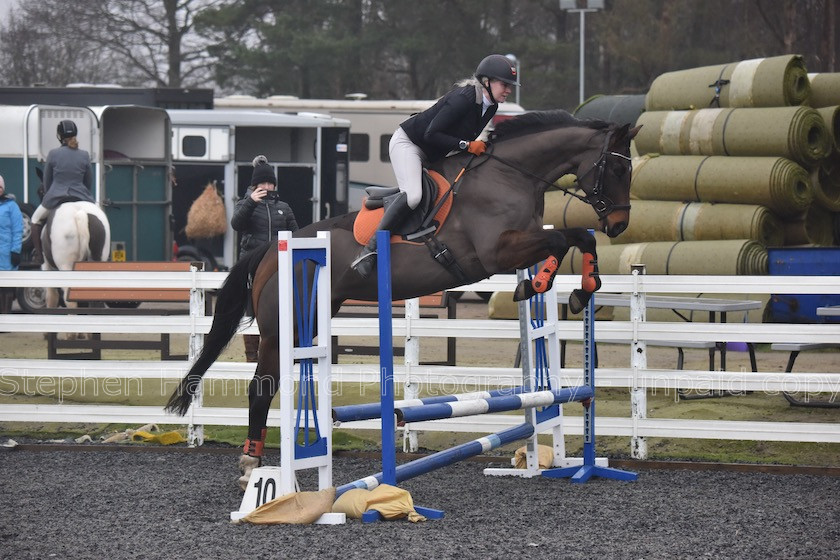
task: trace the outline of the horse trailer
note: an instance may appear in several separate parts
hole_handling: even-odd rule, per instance
[[[197,240],[187,238],[185,231],[190,206],[209,184],[215,184],[223,200],[228,222],[236,204],[250,185],[254,156],[265,155],[277,174],[280,197],[290,205],[300,227],[348,212],[348,148],[350,122],[325,115],[302,115],[280,114],[264,111],[186,110],[168,110],[172,122],[173,180],[173,230],[179,258],[197,258],[214,267],[231,266],[238,257],[238,235],[229,226],[226,233],[215,238]]]
[[[362,100],[301,99],[290,96],[273,96],[266,98],[257,98],[250,96],[237,95],[214,99],[215,109],[259,109],[282,113],[295,113],[299,115],[321,113],[350,121],[351,131],[349,145],[349,169],[350,179],[349,210],[360,210],[365,187],[372,185],[396,186],[396,181],[390,163],[388,148],[391,136],[400,124],[412,115],[431,107],[438,100]],[[526,112],[519,104],[505,102],[501,104],[489,127],[503,120]]]
[[[165,110],[151,107],[121,106],[94,107],[47,105],[0,106],[0,117],[5,133],[0,140],[0,170],[6,182],[7,191],[15,196],[24,216],[23,268],[32,268],[31,255],[32,250],[30,217],[40,202],[39,192],[43,168],[49,151],[59,146],[56,131],[59,122],[68,118],[76,123],[80,148],[89,152],[94,173],[93,197],[102,205],[111,224],[113,247],[119,248],[117,253],[131,260],[166,260],[171,257],[169,235],[170,193],[168,176],[171,163],[169,118]],[[35,288],[21,289],[17,291],[19,304],[26,309],[36,309],[44,305],[44,290]]]

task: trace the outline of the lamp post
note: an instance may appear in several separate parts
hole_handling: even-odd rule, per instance
[[[513,54],[506,54],[505,56],[509,61],[515,65],[516,74],[517,80],[515,99],[517,105],[521,104],[520,103],[520,87],[521,81],[520,66],[520,62],[518,58]]]
[[[584,98],[584,79],[585,73],[584,69],[585,51],[585,14],[588,12],[595,12],[604,8],[604,0],[574,0],[559,0],[560,8],[571,13],[580,13],[580,35],[579,58],[579,103],[583,104]],[[578,7],[579,3],[582,7]]]

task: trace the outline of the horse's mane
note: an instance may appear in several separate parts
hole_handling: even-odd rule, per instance
[[[500,122],[495,128],[490,140],[497,142],[518,137],[524,135],[562,127],[586,127],[600,130],[608,127],[610,123],[604,121],[591,119],[578,119],[566,111],[562,110],[551,110],[549,111],[536,111],[523,114]]]

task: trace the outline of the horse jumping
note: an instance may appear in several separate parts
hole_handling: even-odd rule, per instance
[[[584,229],[543,230],[544,193],[560,176],[575,174],[581,194],[569,192],[592,205],[599,217],[601,230],[613,238],[628,227],[630,211],[630,142],[639,130],[600,121],[579,121],[563,110],[530,113],[499,123],[485,155],[458,154],[431,165],[443,177],[457,180],[457,195],[445,224],[436,235],[439,245],[458,266],[447,268],[434,261],[423,243],[395,243],[391,251],[393,299],[411,298],[482,280],[498,273],[528,267],[547,259],[552,263],[530,282],[525,281],[516,288],[515,299],[526,299],[534,293],[550,290],[557,267],[573,245],[589,258],[581,289],[575,292],[571,306],[576,313],[585,307],[592,293],[599,288],[595,237]],[[250,297],[261,336],[257,369],[249,387],[249,431],[240,465],[246,483],[251,469],[260,465],[269,408],[278,386],[278,299],[277,254],[268,244],[245,255],[231,270],[218,294],[213,323],[199,357],[169,399],[165,410],[182,415],[187,412],[201,379],[238,330]],[[361,278],[350,266],[360,247],[353,234],[354,213],[318,222],[296,232],[294,237],[313,237],[320,231],[330,231],[332,263],[332,314],[336,313],[345,299],[377,300],[377,282]]]

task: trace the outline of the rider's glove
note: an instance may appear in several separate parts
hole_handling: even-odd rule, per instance
[[[18,252],[11,252],[10,258],[12,267],[13,266],[17,266],[20,264],[21,260],[21,254]]]
[[[472,141],[468,143],[467,151],[477,156],[479,156],[486,151],[486,142],[479,140],[475,140],[477,141]]]

